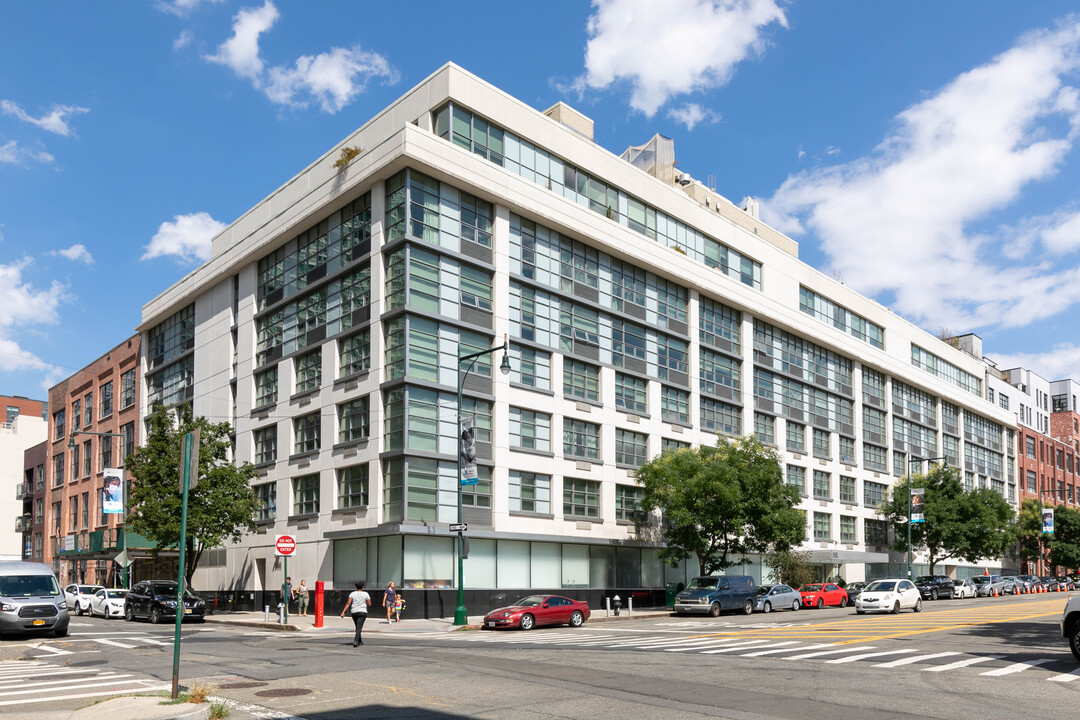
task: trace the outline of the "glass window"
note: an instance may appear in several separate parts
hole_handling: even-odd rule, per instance
[[[802,467],[791,465],[786,465],[786,482],[798,489],[801,495],[806,495],[806,469]]]
[[[661,452],[665,452],[671,450],[678,450],[688,448],[690,447],[690,443],[667,438],[662,438],[661,443]]]
[[[818,541],[827,541],[832,539],[831,520],[831,515],[826,513],[813,512],[814,534],[814,539]]]
[[[599,378],[600,371],[598,366],[593,365],[568,358],[564,358],[563,365],[563,392],[565,396],[579,398],[594,402],[600,402]]]
[[[864,519],[864,540],[867,545],[874,545],[881,546],[888,545],[888,521],[880,520]]]
[[[813,452],[815,457],[831,459],[831,450],[830,433],[826,430],[814,428],[812,432],[813,438]]]
[[[731,436],[741,435],[741,407],[714,400],[704,396],[700,398],[701,420],[702,428],[707,431],[720,433]]]
[[[620,484],[615,485],[615,515],[617,521],[641,523],[645,520],[645,514],[641,509],[641,504],[644,494],[644,488]]]
[[[81,429],[81,420],[82,416],[81,411],[81,400],[74,400],[72,404],[72,428],[74,432]]]
[[[855,440],[851,438],[841,436],[839,439],[840,455],[840,461],[847,465],[855,465]]]
[[[276,513],[276,483],[272,482],[264,484],[253,486],[253,490],[259,503],[259,510],[256,517],[257,522],[271,521],[275,519]]]
[[[647,413],[647,392],[648,382],[643,379],[621,373],[616,373],[615,395],[616,407],[630,412],[643,414]]]
[[[135,381],[136,371],[134,368],[123,373],[121,377],[122,396],[121,397],[121,409],[127,408],[135,403]]]
[[[339,378],[365,371],[370,370],[370,328],[346,337],[339,340]]]
[[[258,465],[275,462],[277,458],[277,425],[271,425],[266,427],[255,429],[253,434],[254,444],[254,463]]]
[[[851,504],[857,503],[856,488],[856,478],[847,476],[840,476],[839,489],[840,501],[844,503]]]
[[[103,418],[112,414],[113,408],[113,382],[109,381],[100,386],[100,406],[99,417]]]
[[[840,541],[844,543],[857,543],[856,532],[856,518],[851,516],[842,516],[840,518]]]
[[[864,481],[864,505],[871,507],[879,507],[884,501],[886,497],[888,486],[884,484],[870,481]]]
[[[320,442],[321,426],[319,412],[315,412],[294,419],[294,454],[298,454],[318,451],[321,446]]]
[[[564,478],[563,484],[564,488],[563,513],[566,518],[579,518],[596,519],[600,518],[600,483],[595,481],[571,478]]]
[[[634,467],[639,467],[648,459],[647,455],[648,435],[621,429],[616,429],[615,447],[616,457],[616,464]]]
[[[564,456],[596,461],[600,460],[600,425],[570,418],[563,418]]]
[[[492,281],[490,273],[465,265],[461,265],[460,296],[462,305],[472,307],[487,312],[492,312]]]
[[[337,474],[338,509],[344,509],[358,507],[366,507],[368,503],[369,473],[368,464],[364,464],[338,469]]]
[[[805,443],[806,435],[806,426],[801,424],[788,421],[786,424],[786,433],[787,447],[788,451],[798,453],[806,453],[806,447]]]
[[[691,395],[686,391],[662,385],[661,396],[661,415],[663,420],[667,422],[686,424],[690,423],[689,403]]]
[[[275,366],[267,370],[255,373],[254,377],[256,389],[255,394],[255,401],[256,407],[263,406],[276,403],[277,399],[278,385],[278,368]]]
[[[368,438],[369,434],[369,400],[367,396],[338,405],[339,434],[338,439],[339,444]]]
[[[511,470],[509,474],[509,485],[508,490],[509,508],[510,512],[525,512],[543,514],[551,514],[550,495],[550,476],[542,474],[521,471]]]
[[[300,515],[317,514],[319,510],[319,477],[318,473],[299,477],[293,479],[293,515]]]
[[[754,412],[754,426],[756,438],[763,444],[769,446],[775,446],[775,418],[766,414]]]
[[[517,345],[511,343],[510,350],[510,382],[541,390],[550,390],[550,354],[545,352]]]
[[[321,348],[296,358],[295,362],[296,378],[296,393],[318,390],[321,385],[322,377],[322,361]]]
[[[550,415],[526,409],[510,407],[510,448],[534,450],[545,452],[551,452],[550,435]]]
[[[832,496],[831,491],[831,473],[815,470],[813,474],[814,488],[814,499],[831,500]]]

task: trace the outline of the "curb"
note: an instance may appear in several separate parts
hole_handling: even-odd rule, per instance
[[[302,629],[295,625],[270,622],[239,620],[220,620],[207,617],[203,622],[232,626],[252,627],[261,629],[274,630],[285,632],[298,632]]]

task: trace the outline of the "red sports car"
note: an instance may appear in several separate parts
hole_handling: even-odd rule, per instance
[[[572,627],[580,627],[591,615],[587,603],[556,595],[531,595],[518,600],[515,604],[491,611],[484,617],[483,628],[519,627],[523,630],[530,630],[537,626],[567,624]]]
[[[845,590],[832,583],[805,584],[799,588],[803,607],[820,609],[827,605],[834,605],[843,608],[847,607],[849,599]]]

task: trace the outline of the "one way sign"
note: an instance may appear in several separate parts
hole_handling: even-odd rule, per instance
[[[467,523],[457,523],[455,524],[450,524],[449,527],[450,532],[465,532],[468,528]]]

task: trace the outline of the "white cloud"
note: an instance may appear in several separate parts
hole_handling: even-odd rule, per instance
[[[8,100],[0,100],[0,112],[15,117],[20,120],[30,123],[47,131],[63,136],[69,136],[72,132],[68,122],[70,116],[89,112],[89,109],[75,106],[63,105],[55,105],[51,107],[48,113],[37,118],[33,117],[17,104]]]
[[[984,65],[963,73],[934,95],[898,114],[893,130],[870,155],[845,164],[806,171],[789,177],[763,206],[763,218],[786,232],[812,231],[819,237],[831,264],[858,290],[867,294],[894,293],[894,308],[915,320],[936,326],[971,329],[986,326],[1016,327],[1056,314],[1080,300],[1080,267],[1057,263],[1051,267],[1008,259],[1010,238],[976,233],[971,227],[1016,200],[1026,186],[1056,173],[1080,129],[1080,105],[1075,88],[1064,85],[1064,78],[1080,69],[1080,20],[1072,18],[1057,28],[1023,35],[1015,46]],[[1046,234],[1045,242],[1071,247],[1060,235]]]
[[[325,112],[334,113],[342,109],[364,90],[367,82],[373,78],[383,78],[392,83],[397,81],[398,75],[385,58],[377,53],[362,51],[357,45],[350,49],[336,48],[316,56],[300,56],[292,68],[274,67],[268,71],[269,81],[265,89],[267,96],[276,103],[302,107],[309,103],[307,97],[316,102]]]
[[[28,161],[32,161],[47,164],[54,162],[54,157],[49,153],[42,151],[34,151],[22,146],[18,145],[16,141],[12,140],[0,147],[0,163],[19,164],[23,164]]]
[[[216,3],[224,2],[224,0],[172,0],[170,1],[160,0],[154,4],[160,11],[183,17],[187,16],[205,1]]]
[[[1046,380],[1054,380],[1070,378],[1076,379],[1080,377],[1080,346],[1069,343],[1062,343],[1043,353],[987,354],[997,365],[998,369],[1009,369],[1020,367],[1034,371]]]
[[[216,54],[206,57],[207,60],[227,66],[239,77],[257,81],[262,73],[264,65],[259,53],[259,36],[270,29],[281,16],[272,1],[267,0],[261,8],[245,8],[240,10],[234,18],[233,35],[220,46]]]
[[[54,371],[54,367],[22,348],[13,336],[15,328],[30,327],[38,325],[55,324],[58,320],[58,308],[60,303],[67,300],[67,287],[55,280],[48,289],[38,290],[23,279],[23,270],[32,262],[27,258],[7,264],[0,264],[0,370],[7,371],[41,370]]]
[[[172,222],[167,221],[162,223],[148,245],[141,261],[166,256],[173,256],[182,262],[205,261],[210,255],[212,238],[227,226],[223,223],[216,221],[206,211],[184,215],[176,215]]]
[[[68,248],[47,253],[53,256],[59,256],[73,261],[80,262],[90,265],[94,264],[94,260],[92,256],[85,246],[81,244],[75,244]]]
[[[737,65],[748,57],[761,55],[766,45],[762,30],[775,23],[787,28],[786,16],[775,0],[668,0],[662,3],[654,0],[593,0],[594,11],[587,23],[588,40],[585,61],[585,74],[574,83],[577,89],[604,89],[619,80],[627,80],[632,84],[631,106],[650,117],[673,96],[725,85],[729,81]]]
[[[713,124],[717,122],[721,119],[719,114],[712,110],[704,107],[696,103],[688,103],[679,108],[673,108],[667,112],[668,117],[686,126],[688,131],[692,131],[696,125],[703,121]]]
[[[194,36],[190,30],[184,29],[173,43],[173,49],[176,51],[186,48],[192,43]]]

